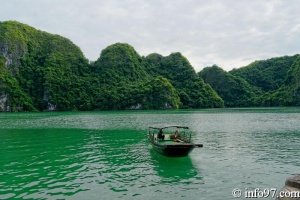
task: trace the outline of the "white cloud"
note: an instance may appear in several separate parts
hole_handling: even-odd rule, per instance
[[[197,71],[208,65],[216,64],[227,70],[246,65],[255,60],[299,53],[300,40],[298,36],[300,29],[300,14],[299,10],[300,2],[296,0],[262,0],[214,0],[210,1],[202,0],[124,0],[114,0],[110,1],[98,0],[29,0],[25,1],[11,0],[0,3],[0,21],[16,20],[45,31],[61,35],[70,39],[81,48],[88,59],[95,60],[99,57],[100,51],[107,46],[117,42],[126,42],[133,46],[140,54],[145,56],[151,53],[156,52],[166,56],[173,52],[181,52],[191,63]]]

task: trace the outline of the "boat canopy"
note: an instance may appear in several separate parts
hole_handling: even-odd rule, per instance
[[[176,128],[189,129],[187,126],[175,125],[161,124],[157,124],[149,126],[149,128],[154,129],[162,129],[174,127]]]

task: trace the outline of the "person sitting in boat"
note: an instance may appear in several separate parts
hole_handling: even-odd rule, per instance
[[[161,130],[160,128],[157,136],[159,140],[160,139],[164,140],[165,136],[162,131],[162,128]]]
[[[175,138],[176,140],[176,138],[180,138],[180,133],[178,129],[177,129],[174,134]]]

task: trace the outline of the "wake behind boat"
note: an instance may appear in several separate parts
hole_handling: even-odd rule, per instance
[[[187,131],[190,129],[186,126],[172,125],[152,125],[154,126],[149,126],[148,137],[149,142],[150,142],[155,150],[161,154],[166,156],[173,157],[182,157],[186,156],[196,147],[203,147],[203,144],[195,144],[191,142],[191,133]]]

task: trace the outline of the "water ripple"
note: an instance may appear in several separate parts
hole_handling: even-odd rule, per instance
[[[249,188],[253,187],[270,188],[279,188],[283,186],[283,180],[291,174],[298,172],[300,164],[299,159],[300,154],[298,142],[300,135],[299,114],[294,112],[282,113],[235,112],[179,111],[174,112],[152,111],[150,112],[128,112],[36,113],[24,113],[0,114],[0,154],[1,158],[0,167],[0,199],[12,198],[71,199],[113,199],[119,198],[132,199],[155,199],[159,198],[168,199],[232,199],[230,195],[233,188]],[[204,148],[194,150],[187,158],[167,158],[156,153],[148,143],[145,135],[149,124],[160,123],[164,121],[174,124],[184,124],[192,127],[195,142],[204,143]]]

